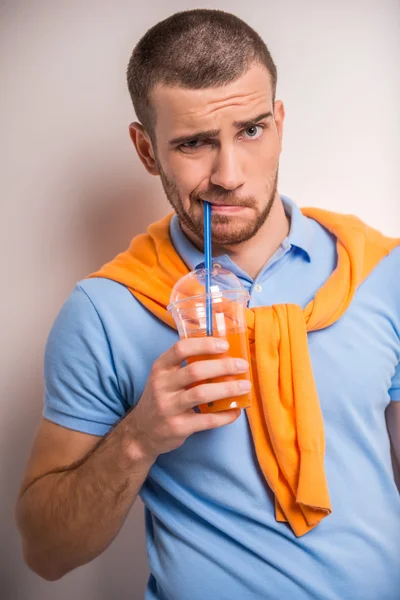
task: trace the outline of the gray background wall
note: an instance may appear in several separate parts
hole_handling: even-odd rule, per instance
[[[400,116],[400,4],[397,0],[275,1],[268,0],[195,3],[175,0],[146,3],[124,0],[68,0],[0,0],[0,227],[1,317],[0,372],[0,596],[3,600],[142,599],[147,573],[142,506],[137,502],[117,539],[101,557],[57,582],[47,583],[29,571],[22,562],[19,541],[13,519],[15,497],[42,406],[42,365],[44,344],[54,318],[75,282],[127,246],[130,238],[169,210],[157,179],[146,176],[128,136],[128,125],[134,116],[125,82],[125,68],[134,45],[150,26],[176,11],[199,7],[220,8],[237,14],[258,30],[271,49],[279,70],[278,97],[284,100],[287,113],[279,190],[300,203],[355,213],[390,235],[400,235]]]

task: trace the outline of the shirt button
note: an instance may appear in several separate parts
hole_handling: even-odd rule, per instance
[[[254,287],[254,291],[257,292],[261,292],[262,290],[262,286],[260,284],[256,284]]]

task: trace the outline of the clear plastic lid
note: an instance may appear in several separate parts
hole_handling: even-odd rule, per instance
[[[179,280],[172,289],[168,311],[177,304],[189,299],[206,296],[206,269],[204,268],[192,271]],[[211,273],[211,278],[210,295],[214,300],[218,297],[238,295],[243,297],[243,301],[247,301],[250,296],[243,286],[238,277],[228,270],[218,265],[213,265]]]

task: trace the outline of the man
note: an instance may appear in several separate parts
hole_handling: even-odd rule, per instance
[[[295,407],[297,434],[318,408],[322,414],[326,446],[324,474],[305,485],[305,493],[314,493],[325,475],[329,492],[325,506],[285,498],[264,469],[251,411],[232,410],[208,415],[194,411],[198,404],[245,393],[235,378],[228,383],[203,383],[211,378],[245,372],[249,365],[222,356],[226,349],[215,337],[179,340],[176,330],[119,277],[102,272],[78,284],[60,312],[48,340],[45,363],[46,404],[18,501],[17,513],[27,564],[45,579],[54,580],[99,555],[115,537],[138,493],[145,504],[147,546],[151,572],[146,600],[262,600],[356,600],[398,600],[400,592],[400,500],[393,476],[388,428],[398,461],[400,457],[400,303],[400,249],[394,244],[354,288],[346,310],[322,327],[308,325],[308,346],[291,356],[294,362],[309,354],[319,402],[310,412]],[[175,14],[148,31],[135,48],[128,67],[128,84],[139,122],[130,124],[130,137],[147,172],[159,176],[175,213],[167,230],[168,258],[174,254],[191,270],[203,264],[203,199],[212,202],[213,257],[218,263],[235,273],[252,296],[249,306],[257,316],[270,306],[288,306],[287,311],[305,309],[325,285],[341,285],[334,271],[350,281],[354,271],[343,273],[343,243],[317,219],[305,216],[293,201],[278,194],[277,185],[284,116],[283,103],[275,100],[276,68],[264,43],[250,27],[232,15],[218,11],[198,10]],[[165,266],[150,245],[142,272],[126,271],[141,285],[155,265]],[[308,510],[323,513],[297,530],[291,509],[303,517]],[[213,353],[218,359],[197,362],[195,368],[181,365],[187,358]],[[285,405],[285,374],[280,389],[262,399],[266,414],[275,392]],[[283,486],[277,447],[273,447],[275,473]],[[270,363],[258,373],[268,383],[274,377]],[[275,332],[263,331],[266,349]],[[269,422],[271,437],[283,423]],[[305,403],[314,392],[311,384],[305,391]]]

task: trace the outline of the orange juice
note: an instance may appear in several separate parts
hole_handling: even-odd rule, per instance
[[[187,359],[188,364],[201,360],[212,360],[229,357],[240,358],[250,361],[250,355],[247,335],[247,331],[244,329],[230,331],[224,336],[219,336],[215,333],[213,337],[222,337],[227,340],[229,344],[229,348],[227,352],[216,355],[201,355]],[[251,390],[241,395],[219,400],[205,404],[198,405],[201,413],[217,412],[234,408],[246,408],[251,406],[252,399]],[[215,383],[243,379],[251,379],[251,372],[245,372],[232,375],[217,377],[206,381]],[[189,386],[194,387],[205,381]]]

